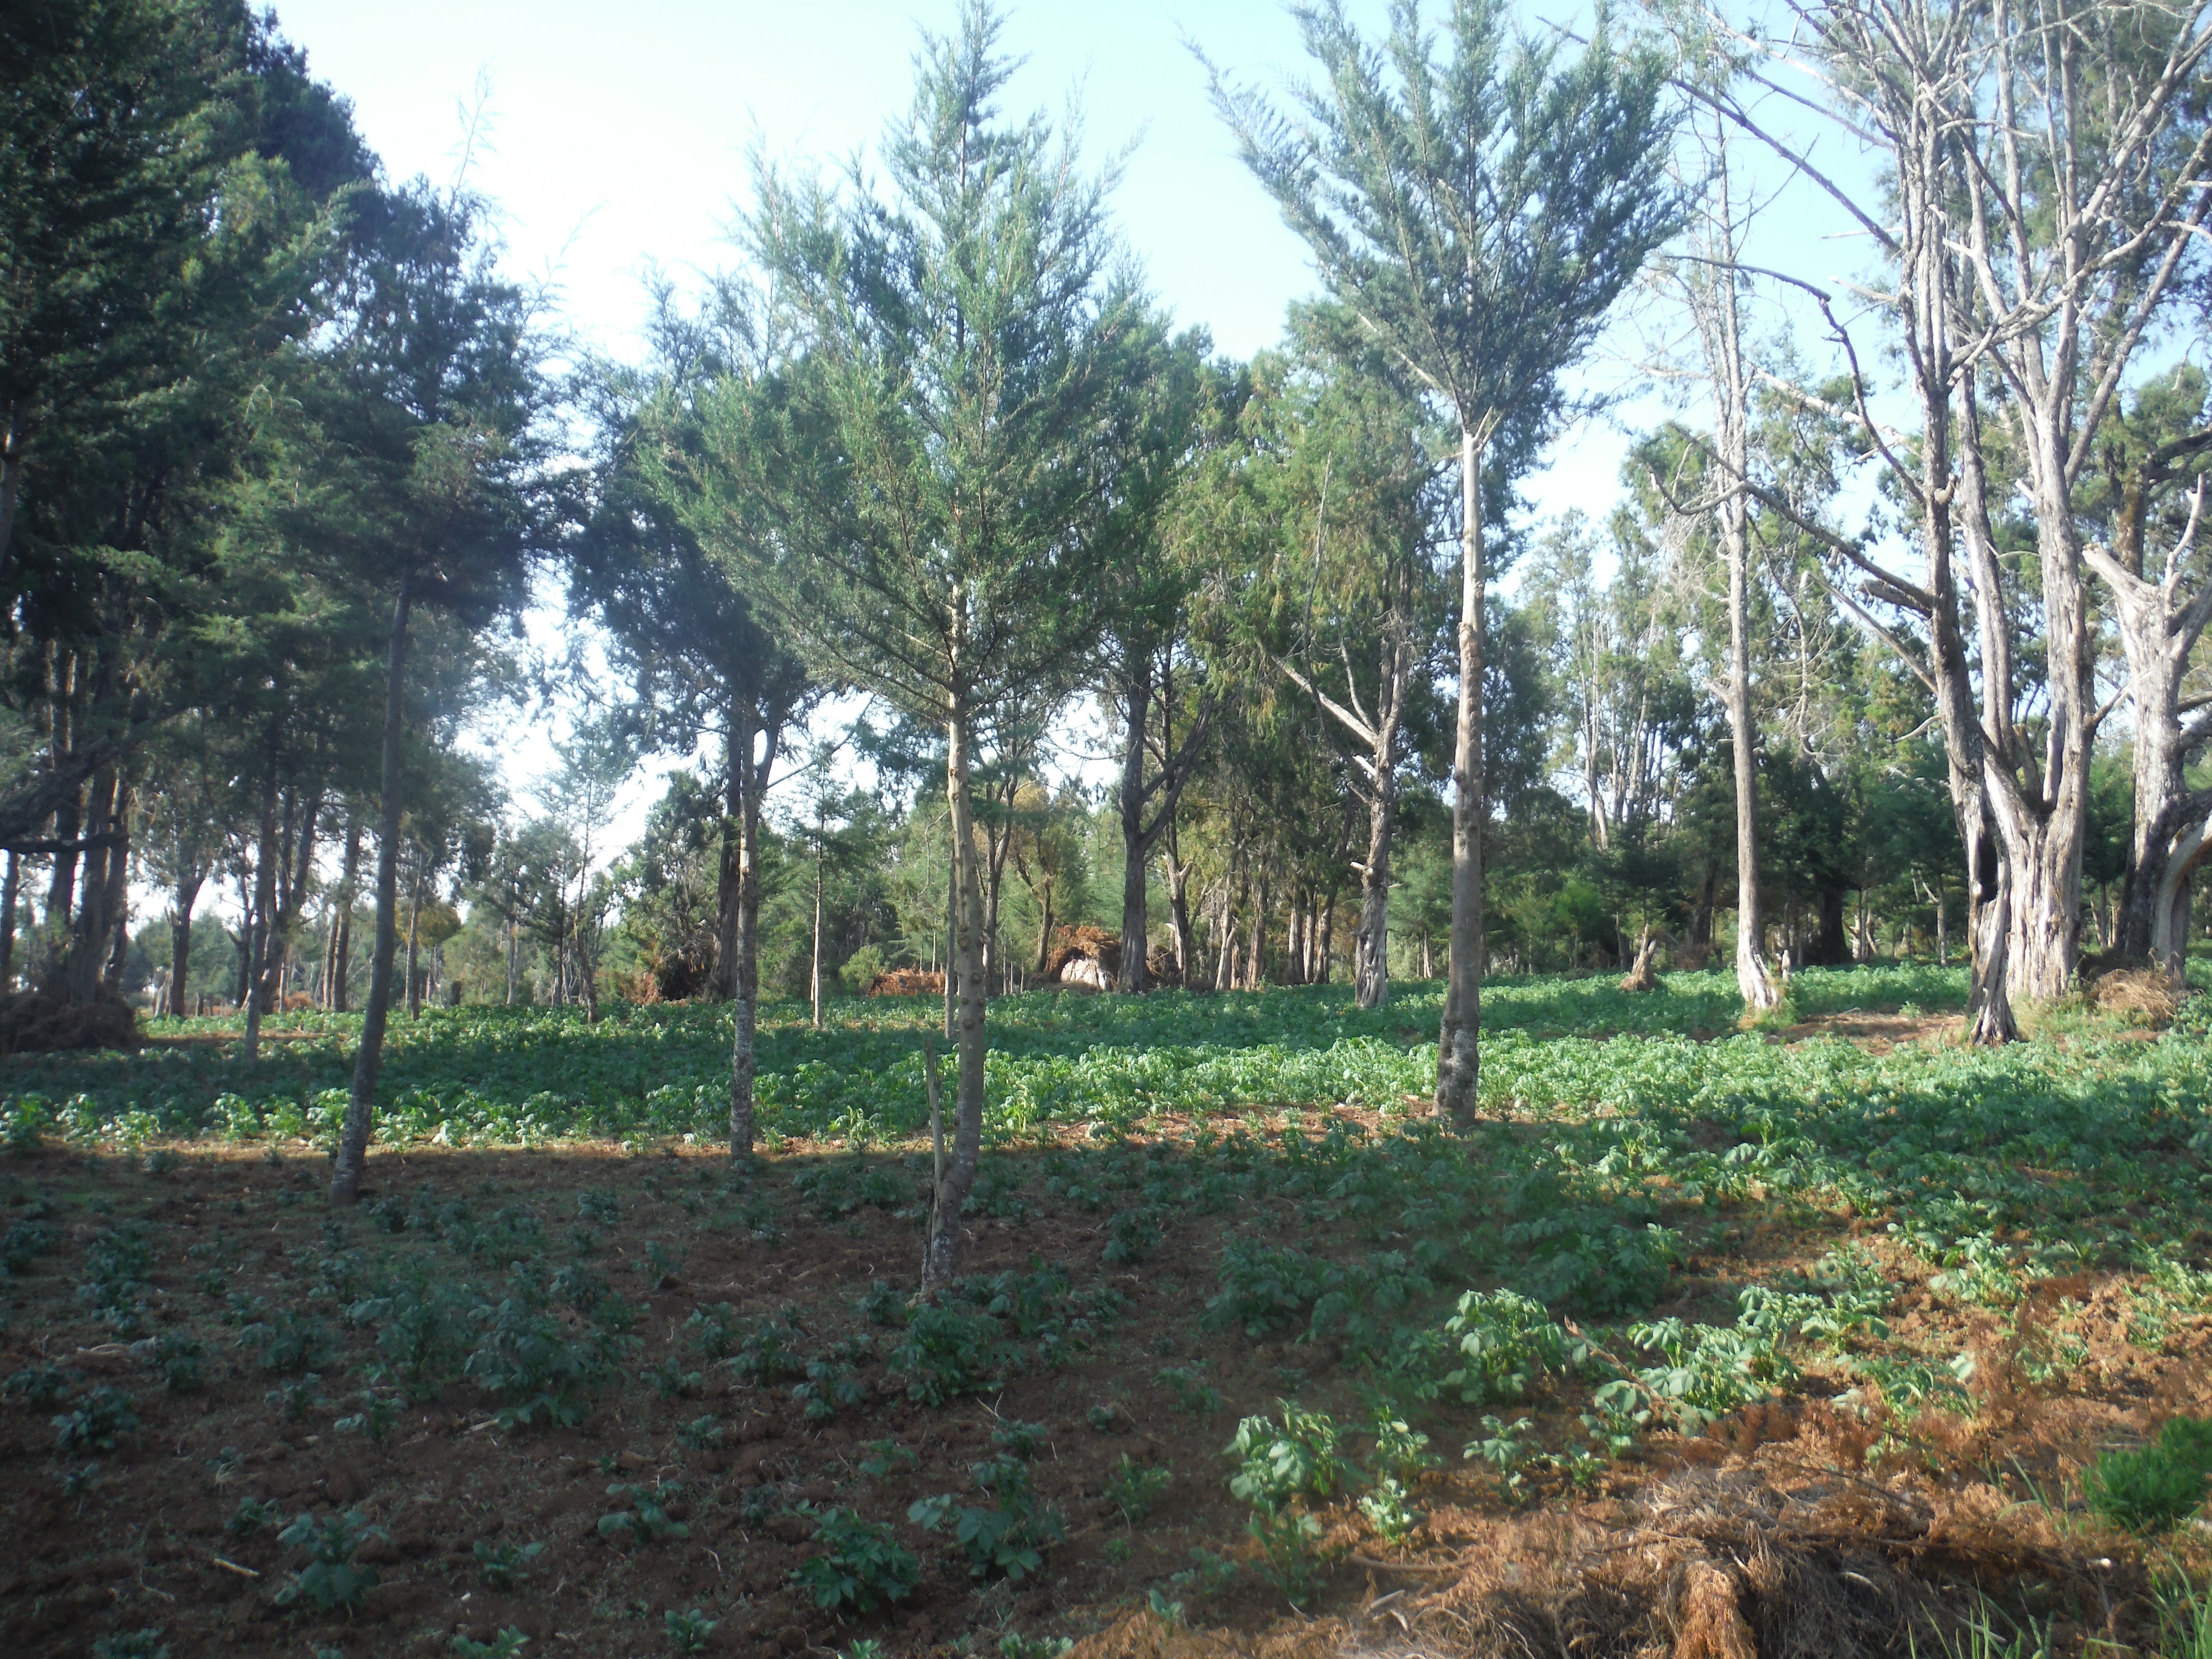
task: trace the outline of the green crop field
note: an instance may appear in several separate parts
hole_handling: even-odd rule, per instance
[[[1947,1042],[1964,976],[1905,967],[1800,974],[1790,1027],[1738,1033],[1731,981],[1686,973],[1639,997],[1599,979],[1502,981],[1486,988],[1482,1122],[1454,1135],[1427,1109],[1437,996],[1418,986],[1368,1013],[1337,988],[1134,999],[1042,994],[994,1004],[986,1156],[954,1296],[909,1306],[930,1193],[923,1047],[942,1006],[897,999],[771,1010],[761,1042],[765,1158],[734,1170],[721,1151],[729,1016],[715,1006],[436,1011],[395,1028],[368,1200],[335,1216],[319,1200],[349,1056],[343,1017],[291,1017],[252,1067],[218,1024],[190,1023],[144,1052],[6,1061],[0,1185],[10,1519],[9,1626],[65,1652],[142,1627],[275,1652],[747,1650],[784,1646],[1040,1654],[1133,1614],[1231,1636],[1331,1615],[1488,1545],[1511,1555],[1545,1516],[1616,1516],[1729,1471],[1802,1504],[1787,1472],[1817,1468],[1918,1517],[1905,1551],[1878,1516],[1829,1550],[1834,1571],[1884,1584],[1900,1653],[2033,1632],[2054,1651],[2199,1639],[2173,1588],[2197,1562],[2208,1465],[2187,1427],[2212,1407],[2212,1048],[2202,998],[2158,1032],[2082,1010],[1994,1051]],[[432,1465],[451,1496],[416,1493]]]

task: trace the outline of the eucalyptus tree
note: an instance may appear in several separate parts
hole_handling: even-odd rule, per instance
[[[1171,835],[1183,789],[1208,738],[1217,701],[1193,622],[1203,614],[1197,593],[1212,569],[1207,549],[1194,544],[1176,505],[1195,463],[1221,436],[1239,392],[1236,371],[1206,365],[1207,336],[1197,330],[1171,337],[1158,325],[1131,380],[1115,450],[1119,464],[1104,526],[1108,599],[1098,687],[1121,732],[1121,768],[1114,799],[1124,847],[1118,990],[1139,993],[1147,988],[1149,935],[1148,866],[1154,851]]]
[[[547,470],[554,390],[543,368],[547,343],[531,295],[499,275],[483,202],[459,191],[441,193],[420,181],[373,198],[363,209],[367,231],[347,271],[338,325],[326,352],[319,410],[342,469],[351,532],[332,546],[390,605],[385,647],[374,943],[362,1034],[330,1197],[335,1205],[356,1201],[363,1176],[398,945],[398,861],[408,783],[405,769],[410,622],[421,606],[466,631],[486,627],[522,605],[532,559],[548,548],[566,505]]]
[[[2063,994],[2076,967],[2092,751],[2106,713],[2095,684],[2095,615],[2084,566],[2094,567],[2134,608],[2129,571],[2086,544],[2080,495],[2142,348],[2196,276],[2212,210],[2212,131],[2198,94],[2212,39],[2212,9],[2202,0],[2132,0],[2097,8],[2094,28],[2029,9],[1960,9],[1936,0],[1837,0],[1800,10],[1802,30],[1786,46],[1746,31],[1725,34],[1735,72],[1703,98],[1737,130],[1771,147],[1856,224],[1882,267],[1859,287],[1895,344],[1917,431],[1899,432],[1872,411],[1873,385],[1849,327],[1826,312],[1831,335],[1851,370],[1844,411],[1909,509],[1920,554],[1918,579],[1855,538],[1824,535],[1859,609],[1936,699],[1968,873],[1974,969],[1969,1030],[1978,1042],[2014,1036],[2013,994],[2045,1001]],[[1813,162],[1817,134],[1779,131],[1763,106],[1775,63],[1816,64],[1827,121],[1877,158],[1876,186],[1861,192]],[[2008,519],[2024,504],[2033,560],[2008,556]]]
[[[1294,313],[1295,356],[1265,355],[1253,363],[1236,447],[1224,451],[1214,468],[1221,508],[1205,532],[1221,557],[1233,549],[1238,566],[1222,585],[1237,610],[1237,634],[1258,674],[1287,680],[1318,714],[1322,729],[1349,748],[1343,768],[1346,787],[1367,809],[1364,856],[1354,861],[1362,894],[1353,979],[1358,1006],[1376,1007],[1389,996],[1389,902],[1398,802],[1413,745],[1413,723],[1431,687],[1445,617],[1432,532],[1437,507],[1426,412],[1391,362],[1328,307]]]
[[[1440,1110],[1464,1121],[1475,1109],[1483,941],[1481,852],[1485,462],[1490,446],[1507,426],[1540,427],[1564,404],[1561,375],[1588,349],[1611,306],[1680,219],[1663,162],[1673,118],[1664,95],[1666,67],[1653,53],[1616,46],[1601,9],[1592,42],[1570,59],[1554,41],[1508,40],[1504,0],[1449,0],[1441,58],[1417,0],[1394,0],[1388,40],[1379,46],[1362,38],[1336,0],[1296,8],[1306,49],[1322,70],[1323,84],[1297,88],[1292,115],[1212,70],[1212,97],[1249,166],[1312,251],[1327,289],[1444,406],[1459,428],[1462,559],[1454,789],[1452,943],[1440,1034],[1436,1101]]]
[[[733,1117],[750,1121],[751,1033],[757,996],[763,811],[786,741],[829,688],[777,631],[763,624],[726,563],[711,557],[648,477],[653,445],[671,424],[692,421],[691,399],[702,390],[759,374],[774,348],[757,312],[739,284],[720,280],[695,312],[682,311],[665,285],[656,290],[649,361],[641,371],[609,365],[593,377],[602,444],[592,513],[574,548],[570,608],[595,617],[607,630],[617,665],[633,683],[647,750],[688,754],[717,739],[721,754],[716,942],[708,989],[741,1005],[732,1069]]]
[[[913,106],[884,143],[884,191],[855,173],[841,189],[762,167],[750,239],[799,349],[768,398],[739,388],[712,408],[694,453],[670,458],[701,486],[684,503],[704,546],[750,570],[747,583],[836,674],[946,732],[960,1009],[955,1149],[939,1195],[922,1273],[926,1294],[949,1283],[979,1151],[985,1079],[985,1006],[972,778],[975,722],[989,710],[1070,678],[1096,648],[1114,408],[1144,313],[1130,280],[1112,271],[1103,179],[1083,172],[1072,131],[1058,137],[1042,117],[1002,122],[995,107],[1012,67],[997,51],[1000,19],[971,4],[953,36],[924,35]],[[769,534],[738,527],[765,516]]]

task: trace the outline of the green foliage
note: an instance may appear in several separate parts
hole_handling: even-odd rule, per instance
[[[1553,1322],[1540,1302],[1508,1289],[1493,1292],[1466,1292],[1443,1328],[1460,1362],[1442,1377],[1442,1384],[1469,1405],[1523,1399],[1540,1377],[1567,1370],[1579,1358],[1579,1346],[1562,1327]]]
[[[1174,1395],[1178,1407],[1194,1415],[1210,1415],[1219,1411],[1223,1403],[1220,1394],[1188,1366],[1164,1367],[1155,1374],[1155,1382],[1168,1389]]]
[[[1340,1428],[1327,1413],[1306,1410],[1291,1401],[1281,1401],[1282,1423],[1261,1414],[1245,1418],[1224,1452],[1240,1465],[1230,1481],[1231,1491],[1240,1501],[1272,1513],[1297,1498],[1325,1499],[1334,1495],[1346,1477],[1347,1468],[1338,1448]]]
[[[7,1398],[18,1401],[34,1408],[43,1408],[58,1402],[73,1384],[82,1380],[81,1372],[41,1363],[13,1373],[0,1388]]]
[[[835,1507],[820,1516],[813,1541],[822,1553],[803,1562],[793,1575],[795,1581],[812,1595],[817,1607],[829,1611],[870,1612],[880,1604],[896,1604],[911,1593],[920,1582],[920,1562],[899,1544],[889,1527],[865,1521],[850,1510]]]
[[[382,1529],[370,1525],[358,1510],[347,1510],[319,1520],[312,1512],[302,1513],[279,1535],[280,1543],[308,1554],[308,1565],[297,1571],[276,1595],[277,1604],[287,1607],[303,1596],[322,1612],[356,1607],[379,1581],[374,1567],[355,1565],[354,1557],[363,1543],[387,1536]]]
[[[1174,1479],[1171,1469],[1165,1468],[1139,1465],[1126,1453],[1105,1479],[1104,1494],[1121,1513],[1125,1522],[1133,1525],[1146,1518]]]
[[[117,1632],[95,1639],[92,1647],[93,1659],[171,1659],[172,1648],[161,1639],[163,1632],[158,1627],[148,1627],[128,1632]]]
[[[277,1526],[283,1519],[281,1512],[272,1502],[249,1496],[241,1499],[234,1513],[225,1523],[225,1531],[233,1536],[242,1539],[253,1536],[266,1528]]]
[[[86,1449],[112,1450],[119,1438],[137,1430],[142,1425],[130,1398],[112,1387],[96,1388],[77,1409],[53,1417],[58,1454],[64,1456]]]
[[[2137,1451],[2106,1453],[2093,1464],[2084,1478],[2085,1495],[2093,1511],[2115,1524],[2136,1531],[2164,1530],[2201,1509],[2212,1486],[2212,1421],[2177,1415],[2165,1423],[2154,1443]]]
[[[529,1425],[540,1419],[571,1427],[588,1416],[593,1400],[620,1376],[615,1359],[623,1341],[603,1332],[590,1342],[572,1341],[568,1328],[520,1297],[510,1297],[480,1313],[484,1327],[479,1346],[465,1360],[465,1373],[501,1404],[497,1415],[505,1428]]]
[[[478,1642],[463,1634],[456,1634],[452,1642],[453,1651],[461,1659],[518,1659],[530,1638],[518,1628],[510,1626],[498,1629],[489,1641]]]
[[[1307,1512],[1256,1510],[1247,1520],[1247,1530],[1257,1547],[1259,1570],[1273,1587],[1294,1607],[1301,1608],[1313,1597],[1323,1565],[1317,1550],[1324,1530],[1319,1518]]]
[[[975,1486],[992,1500],[991,1508],[961,1504],[956,1494],[944,1494],[916,1501],[909,1509],[909,1520],[932,1531],[948,1530],[968,1554],[972,1573],[979,1577],[1000,1575],[1016,1582],[1042,1567],[1042,1551],[1065,1536],[1065,1521],[1057,1508],[1037,1498],[1027,1462],[1042,1435],[1033,1425],[1017,1425],[998,1436],[1002,1455],[972,1466],[971,1477]]]
[[[487,1588],[503,1592],[512,1591],[529,1580],[531,1568],[547,1547],[542,1541],[520,1544],[493,1542],[480,1539],[472,1546],[479,1578]]]
[[[679,1482],[660,1482],[650,1487],[633,1483],[617,1483],[608,1486],[607,1495],[620,1500],[623,1506],[601,1516],[596,1528],[602,1537],[629,1545],[683,1540],[690,1535],[689,1525],[672,1516],[670,1508],[681,1501],[683,1488]]]
[[[926,1405],[939,1406],[961,1395],[1000,1388],[1010,1358],[995,1322],[988,1315],[951,1302],[915,1309],[908,1323],[903,1340],[894,1349],[889,1362],[892,1372],[905,1378],[908,1398]]]
[[[664,1631],[673,1650],[681,1654],[698,1654],[708,1650],[708,1638],[720,1624],[696,1607],[684,1610],[671,1609],[664,1614]]]

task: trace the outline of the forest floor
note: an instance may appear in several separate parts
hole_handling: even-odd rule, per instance
[[[320,1017],[251,1069],[226,1045],[1,1061],[0,1653],[121,1655],[843,1653],[1055,1656],[1434,1650],[1650,1654],[2208,1652],[2180,1587],[2206,1582],[2204,1494],[2112,1496],[2168,1419],[2212,1414],[2212,1054],[2198,998],[2160,1034],[2081,1018],[1993,1055],[1944,1042],[1958,975],[1899,969],[1799,977],[1799,1026],[1731,1037],[1723,985],[1686,975],[1640,1002],[1585,981],[1518,981],[1488,993],[1482,1124],[1448,1134],[1419,1105],[1431,987],[1365,1016],[1334,988],[1145,1000],[1030,997],[996,1006],[990,1146],[966,1221],[961,1287],[938,1309],[908,1308],[930,1188],[917,1086],[926,1005],[839,1004],[825,1033],[780,1010],[763,1045],[765,1154],[741,1172],[714,1147],[716,1011],[627,1008],[594,1030],[562,1012],[445,1011],[400,1032],[386,1126],[362,1207],[335,1218],[321,1203],[347,1022]]]

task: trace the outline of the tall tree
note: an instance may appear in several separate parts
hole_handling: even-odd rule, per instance
[[[1560,374],[1587,350],[1611,305],[1679,221],[1663,160],[1673,118],[1662,95],[1666,68],[1654,54],[1614,46],[1601,9],[1592,43],[1568,61],[1553,42],[1507,41],[1504,0],[1449,0],[1441,61],[1417,0],[1394,0],[1389,39],[1380,48],[1363,39],[1334,0],[1294,11],[1325,84],[1297,89],[1294,117],[1212,71],[1212,97],[1251,169],[1315,254],[1327,288],[1450,411],[1460,432],[1462,576],[1458,630],[1459,702],[1454,754],[1453,925],[1435,1091],[1437,1109],[1461,1121],[1471,1118],[1477,1097],[1482,955],[1483,490],[1486,453],[1506,426],[1540,427],[1561,405]]]
[[[696,454],[671,458],[698,483],[684,504],[703,544],[754,569],[762,595],[835,672],[946,732],[959,993],[958,1069],[954,1146],[924,1259],[924,1292],[941,1290],[955,1272],[961,1206],[974,1180],[980,1146],[985,1072],[985,991],[972,778],[978,717],[1069,675],[1095,648],[1112,408],[1142,311],[1127,283],[1110,276],[1103,182],[1082,173],[1071,133],[1058,139],[1042,117],[1001,123],[995,105],[1012,68],[997,52],[1000,18],[972,3],[952,37],[923,36],[914,106],[884,144],[887,195],[855,173],[842,191],[763,168],[751,240],[805,352],[777,380],[773,398],[732,397],[708,422]],[[764,508],[773,535],[732,533]]]
[[[550,442],[545,422],[553,393],[541,367],[544,345],[529,294],[499,276],[481,202],[459,191],[440,193],[422,181],[374,201],[373,234],[349,271],[342,322],[329,351],[324,416],[344,464],[355,529],[343,552],[368,572],[391,606],[386,644],[374,952],[359,1049],[330,1196],[337,1206],[356,1201],[363,1176],[397,951],[398,865],[407,780],[404,770],[410,621],[421,605],[465,628],[483,627],[522,603],[531,558],[548,545],[559,507],[543,469]]]

